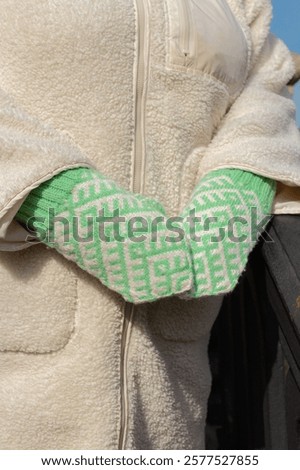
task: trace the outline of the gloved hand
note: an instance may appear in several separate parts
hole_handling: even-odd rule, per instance
[[[275,194],[276,182],[265,177],[246,171],[234,168],[214,170],[203,177],[196,187],[187,206],[182,210],[183,225],[190,251],[192,261],[194,281],[192,290],[179,296],[183,298],[195,298],[207,295],[215,295],[231,291],[236,285],[241,274],[244,270],[247,263],[248,256],[270,219],[270,212]]]
[[[16,217],[20,221],[36,231],[36,235],[41,241],[54,248],[67,258],[73,261],[84,270],[101,280],[104,285],[119,293],[128,301],[135,303],[150,301],[188,291],[192,285],[193,279],[188,247],[184,237],[177,237],[165,227],[166,217],[164,209],[159,203],[142,195],[132,193],[121,188],[95,170],[88,168],[74,168],[62,172],[33,190],[25,200]]]

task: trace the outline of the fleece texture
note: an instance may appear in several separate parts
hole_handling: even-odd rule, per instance
[[[32,235],[13,218],[28,194],[42,183],[64,170],[79,166],[94,168],[124,189],[141,193],[160,202],[170,216],[177,215],[188,203],[195,186],[206,173],[224,167],[237,167],[276,180],[279,188],[271,211],[300,212],[300,199],[291,194],[300,184],[300,142],[291,99],[283,89],[294,72],[291,55],[281,41],[269,35],[272,3],[268,0],[222,0],[200,3],[212,9],[204,16],[194,12],[198,2],[173,0],[111,0],[76,2],[69,0],[63,2],[26,0],[4,0],[0,21],[0,236],[0,302],[3,307],[0,322],[0,449],[176,449],[203,449],[207,399],[211,381],[207,352],[210,330],[222,302],[222,295],[189,300],[172,297],[129,308],[120,295],[107,288],[96,279],[37,240],[32,247]],[[237,59],[228,48],[243,32]],[[210,51],[201,61],[199,50]],[[184,2],[189,8],[183,16],[181,8]]]

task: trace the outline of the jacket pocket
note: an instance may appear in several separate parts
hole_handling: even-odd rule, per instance
[[[218,296],[210,296],[189,300],[184,300],[174,296],[151,303],[148,307],[148,320],[152,331],[161,336],[166,340],[171,341],[187,342],[196,341],[203,337],[208,335],[221,307],[224,295]]]
[[[0,253],[0,298],[1,306],[0,329],[0,352],[47,353],[58,351],[66,346],[74,331],[77,291],[76,277],[67,261],[53,249],[48,249],[40,244],[21,251]]]
[[[239,92],[242,88],[246,78],[248,59],[248,46],[245,34],[230,8],[226,0],[189,0],[166,0],[169,22],[166,42],[167,58],[167,66],[188,71],[195,74],[204,73],[213,76],[227,86],[231,96]]]

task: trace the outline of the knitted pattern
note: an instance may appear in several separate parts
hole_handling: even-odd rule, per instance
[[[194,191],[189,204],[183,211],[177,226],[182,229],[183,237],[179,238],[166,229],[166,215],[163,207],[157,202],[144,196],[126,191],[94,170],[86,168],[76,168],[62,172],[33,190],[24,202],[17,215],[17,219],[36,231],[36,236],[49,246],[55,248],[67,258],[77,263],[80,267],[98,278],[108,287],[120,293],[126,300],[136,303],[148,301],[176,294],[186,299],[229,292],[233,289],[246,265],[248,256],[270,218],[269,212],[275,195],[276,183],[262,176],[238,169],[223,169],[212,171],[202,178]]]
[[[86,168],[76,168],[62,172],[33,190],[24,202],[17,215],[17,219],[36,231],[36,236],[49,246],[55,248],[67,258],[75,262],[83,269],[101,280],[104,285],[119,293],[128,301],[136,303],[149,301],[187,291],[192,287],[192,273],[188,247],[184,238],[175,242],[173,233],[165,229],[166,219],[164,209],[158,202],[139,194],[134,194],[119,187],[113,182],[92,169]]]
[[[193,193],[190,202],[181,215],[184,219],[184,229],[189,245],[193,266],[194,286],[191,292],[180,296],[184,298],[193,298],[208,295],[215,295],[231,291],[237,283],[239,277],[245,268],[248,256],[271,217],[269,213],[275,194],[276,182],[262,176],[238,169],[219,169],[209,173],[202,178]],[[187,221],[188,216],[194,218],[193,224]]]

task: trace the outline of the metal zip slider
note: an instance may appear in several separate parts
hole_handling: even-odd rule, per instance
[[[149,55],[148,26],[147,22],[148,12],[148,5],[147,0],[135,0],[137,16],[137,44],[136,73],[135,88],[136,92],[135,97],[135,127],[132,172],[131,192],[142,193],[144,185],[145,151],[144,126],[144,117],[146,94],[146,86],[149,63]],[[121,343],[120,385],[121,389],[121,419],[118,449],[124,450],[126,445],[128,426],[129,403],[128,394],[127,371],[127,361],[131,330],[133,325],[135,310],[135,305],[125,301],[123,311],[124,316]]]

